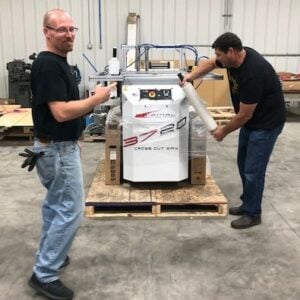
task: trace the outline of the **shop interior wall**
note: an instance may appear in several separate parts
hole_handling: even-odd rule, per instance
[[[37,53],[45,49],[44,38],[42,32],[42,19],[45,12],[50,9],[58,7],[66,10],[71,13],[79,30],[77,34],[74,50],[69,56],[69,64],[78,64],[82,77],[80,88],[83,97],[89,86],[89,76],[95,75],[94,69],[83,55],[91,62],[98,72],[103,71],[112,55],[112,48],[117,47],[120,51],[120,46],[127,43],[127,17],[129,12],[137,13],[140,17],[140,24],[139,37],[141,43],[166,44],[191,44],[200,46],[199,51],[200,56],[211,56],[213,52],[210,46],[218,35],[226,31],[232,31],[238,34],[246,45],[255,48],[263,54],[267,54],[266,58],[270,61],[277,71],[286,71],[294,73],[300,73],[300,0],[170,0],[0,0],[0,98],[8,97],[8,73],[5,64],[16,59],[22,59],[27,63],[31,62],[28,57],[33,52]],[[173,51],[157,51],[151,54],[153,59],[177,60],[177,53]],[[187,52],[187,59],[191,59],[191,55]]]

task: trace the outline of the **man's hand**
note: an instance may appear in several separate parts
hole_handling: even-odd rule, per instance
[[[192,82],[193,78],[192,80],[192,76],[191,73],[186,73],[183,77],[183,79],[180,84],[182,86],[187,82]]]
[[[215,139],[219,142],[221,142],[227,134],[225,131],[225,126],[218,126],[213,132],[212,130],[212,134]]]
[[[39,157],[44,155],[44,152],[41,152],[37,153],[30,150],[26,148],[25,147],[24,152],[20,153],[19,152],[19,156],[25,157],[25,159],[21,166],[22,168],[26,168],[28,165],[28,170],[29,172],[32,171]]]
[[[111,93],[112,89],[116,88],[117,83],[115,82],[107,86],[105,86],[97,85],[95,88],[95,94],[98,98],[98,104],[102,103],[109,100],[110,98]]]

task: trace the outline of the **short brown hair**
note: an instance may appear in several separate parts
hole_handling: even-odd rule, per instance
[[[230,32],[226,32],[218,37],[212,45],[212,48],[215,49],[217,49],[216,48],[225,53],[227,53],[230,47],[238,51],[241,51],[243,48],[242,43],[239,37],[235,34]]]

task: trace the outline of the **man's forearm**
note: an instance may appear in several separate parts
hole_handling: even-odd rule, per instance
[[[232,120],[225,125],[223,130],[226,135],[242,127],[248,120],[248,118],[246,118],[237,114]]]
[[[216,68],[215,59],[213,58],[209,58],[211,59],[201,61],[196,68],[192,71],[191,75],[191,79],[194,80],[203,76],[210,72],[215,68]]]
[[[98,103],[99,105],[99,101],[95,95],[94,95],[87,98],[80,100],[63,101],[51,102],[49,103],[50,109],[53,115],[58,122],[62,122],[71,120],[82,116],[91,111]],[[104,103],[104,98],[103,101]]]

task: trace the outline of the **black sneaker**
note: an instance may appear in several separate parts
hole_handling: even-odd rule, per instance
[[[251,217],[247,215],[243,215],[242,217],[238,219],[231,222],[231,227],[237,229],[244,229],[257,225],[261,224],[261,216]]]
[[[239,207],[233,207],[229,208],[229,214],[232,215],[244,215],[244,210],[243,212],[242,206],[237,206]]]
[[[62,264],[59,268],[59,270],[61,270],[69,265],[70,261],[70,260],[69,256],[67,256]]]
[[[73,297],[73,291],[65,286],[63,284],[59,279],[52,282],[47,283],[43,283],[39,281],[34,272],[33,274],[28,282],[29,286],[50,299],[57,300],[71,300]]]

